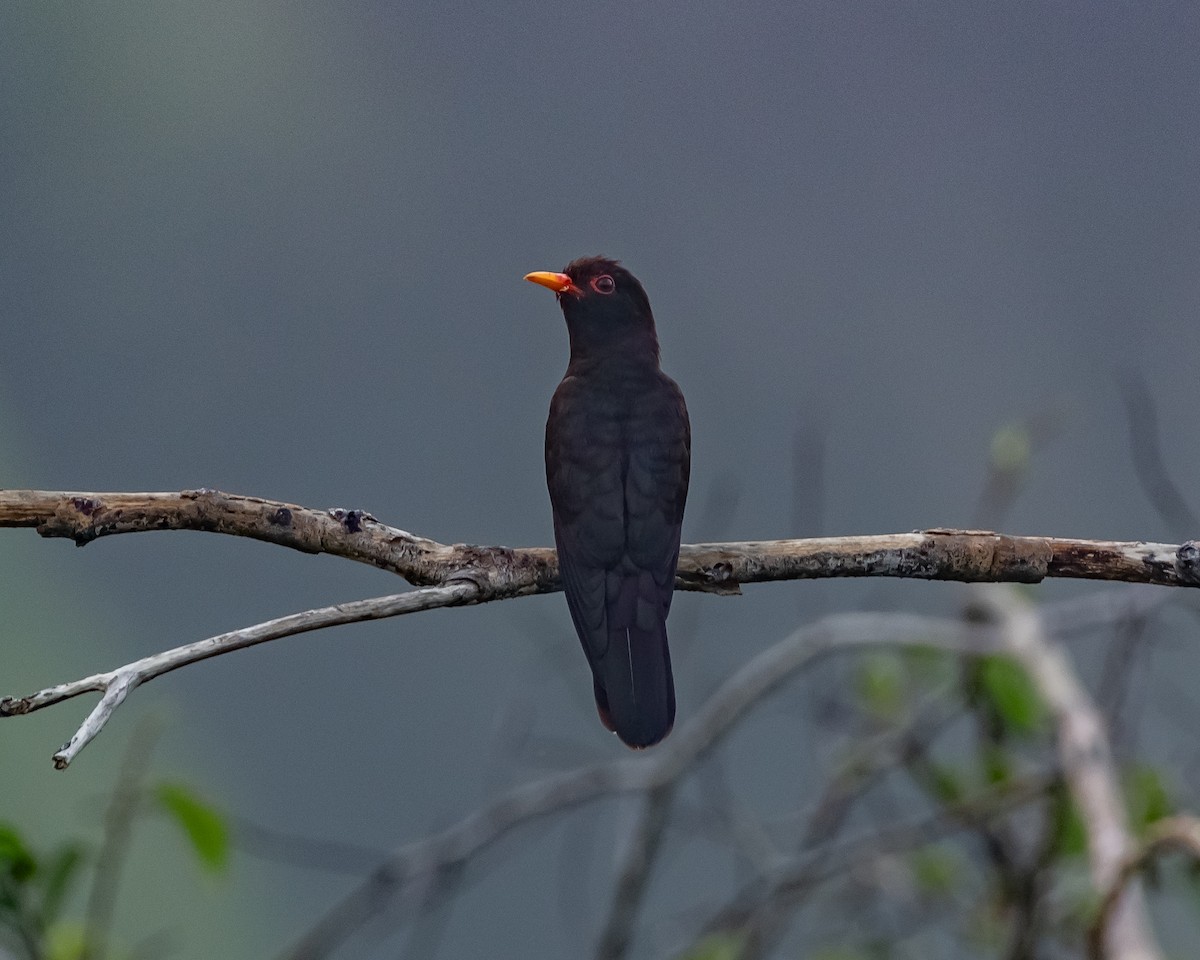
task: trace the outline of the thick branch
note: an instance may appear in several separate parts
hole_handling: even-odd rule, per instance
[[[0,527],[35,527],[41,536],[71,538],[79,547],[104,536],[158,530],[189,530],[220,533],[273,543],[311,554],[326,553],[373,565],[400,575],[414,586],[426,586],[469,577],[472,570],[484,570],[495,582],[512,584],[512,592],[538,593],[537,584],[552,584],[558,575],[552,549],[514,551],[498,547],[447,546],[386,525],[361,510],[319,510],[285,503],[203,489],[169,493],[85,493],[18,490],[0,491]]]
[[[252,538],[311,553],[327,553],[390,570],[417,586],[436,585],[455,579],[473,579],[489,599],[559,590],[556,555],[552,549],[442,544],[387,525],[360,510],[321,510],[205,489],[175,493],[82,493],[17,490],[0,492],[0,527],[34,526],[42,536],[70,538],[81,546],[103,536],[152,530],[198,530]],[[877,576],[974,582],[1038,582],[1047,577],[1095,579],[1177,586],[1200,586],[1200,545],[1190,540],[1183,545],[1010,536],[987,531],[935,529],[904,534],[686,545],[681,550],[677,588],[736,594],[739,584],[780,580]]]

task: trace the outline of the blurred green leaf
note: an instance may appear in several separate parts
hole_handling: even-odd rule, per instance
[[[993,436],[990,447],[991,464],[995,470],[1010,473],[1023,471],[1028,467],[1032,452],[1032,441],[1027,427],[1021,423],[1013,423],[1001,427]]]
[[[13,827],[7,824],[0,824],[0,868],[15,881],[22,883],[32,877],[37,868],[36,860],[20,835]]]
[[[85,944],[86,946],[85,929],[81,923],[61,923],[53,925],[47,932],[45,948],[45,960],[80,960],[86,955]]]
[[[1158,771],[1148,765],[1140,765],[1127,770],[1123,778],[1130,825],[1135,834],[1142,835],[1148,826],[1174,813],[1174,806],[1164,783]]]
[[[1086,852],[1087,842],[1087,831],[1086,824],[1078,808],[1065,787],[1061,786],[1054,791],[1052,811],[1055,818],[1055,848],[1061,855],[1070,857],[1081,856]]]
[[[960,864],[956,857],[946,850],[933,847],[928,847],[912,852],[910,863],[914,878],[920,893],[928,897],[940,896],[952,893],[960,875]]]
[[[1012,780],[1013,766],[1013,758],[1009,751],[999,744],[990,743],[984,745],[982,751],[982,759],[984,772],[987,782],[992,785],[1002,785]]]
[[[736,960],[741,956],[744,944],[743,937],[730,933],[721,933],[710,935],[702,939],[690,950],[680,956],[680,960]]]
[[[930,786],[937,799],[944,803],[951,804],[961,801],[965,794],[964,777],[961,772],[952,767],[937,763],[931,760],[927,764]]]
[[[957,673],[958,660],[945,651],[932,647],[915,646],[904,649],[902,655],[911,678],[927,686],[949,683],[954,679]]]
[[[1037,732],[1044,727],[1046,719],[1044,706],[1032,682],[1024,668],[1011,657],[999,655],[983,657],[979,665],[978,677],[982,691],[997,714],[1009,729],[1015,733],[1029,735]]]
[[[893,719],[900,715],[904,698],[904,677],[899,659],[894,655],[886,653],[874,653],[863,658],[858,672],[857,687],[859,698],[864,707],[873,714],[884,719]]]
[[[229,838],[227,824],[217,811],[197,798],[191,790],[179,784],[164,783],[157,789],[157,799],[161,807],[180,826],[202,864],[214,871],[222,871],[228,862],[229,850]]]

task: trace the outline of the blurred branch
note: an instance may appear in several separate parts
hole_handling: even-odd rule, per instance
[[[362,510],[321,510],[205,489],[172,493],[88,493],[0,490],[0,527],[35,527],[41,536],[70,538],[80,546],[104,536],[153,530],[194,530],[248,537],[311,553],[328,553],[395,572],[416,586],[440,585],[453,580],[474,580],[481,590],[476,602],[560,590],[555,552],[551,549],[442,544],[384,524]],[[1109,580],[1175,586],[1200,586],[1200,545],[1190,541],[1181,545],[1004,535],[988,531],[937,528],[905,534],[685,545],[681,548],[677,589],[736,594],[741,583],[844,577],[889,577],[976,582],[1038,582],[1047,577]]]
[[[1010,587],[978,587],[976,595],[985,611],[1001,626],[1005,647],[1024,665],[1053,719],[1063,777],[1087,827],[1087,853],[1092,886],[1101,896],[1114,886],[1133,842],[1126,827],[1127,818],[1102,717],[1075,673],[1067,656],[1050,638],[1038,610]],[[1103,934],[1105,955],[1123,960],[1158,960],[1161,955],[1150,931],[1140,890],[1128,886],[1111,909],[1111,916]]]
[[[1067,415],[1063,402],[1041,401],[1035,411],[998,429],[992,438],[987,472],[974,515],[976,523],[986,527],[1003,523],[1021,493],[1025,489],[1032,463],[1039,453],[1061,434]]]
[[[225,817],[232,827],[230,841],[241,853],[262,861],[286,866],[360,877],[386,854],[386,849],[369,847],[346,842],[291,833],[239,816],[226,812]]]
[[[744,716],[796,672],[829,653],[883,645],[920,646],[967,654],[997,653],[1002,647],[996,628],[910,615],[888,614],[849,614],[832,616],[800,630],[749,661],[711,696],[698,713],[650,754],[581,768],[514,788],[445,831],[402,848],[377,867],[368,878],[316,924],[283,956],[289,960],[315,960],[329,956],[342,942],[415,885],[418,889],[445,871],[463,866],[512,830],[546,816],[608,796],[620,794],[648,794],[666,790],[692,771]]]
[[[1129,422],[1133,461],[1137,477],[1153,506],[1171,529],[1178,531],[1194,531],[1200,529],[1200,520],[1188,504],[1178,487],[1171,478],[1165,463],[1158,436],[1158,416],[1148,386],[1142,378],[1132,374],[1120,378],[1121,395]]]
[[[768,942],[779,930],[770,928],[770,936],[764,937],[757,920],[765,914],[783,916],[788,906],[806,897],[815,886],[901,851],[910,850],[986,823],[1042,798],[1049,787],[1049,781],[1036,779],[1030,781],[989,788],[944,806],[935,812],[910,821],[890,824],[848,839],[830,840],[796,854],[767,877],[759,878],[737,893],[704,927],[703,934],[735,931],[745,937],[741,944],[743,955],[756,956],[772,945]]]
[[[1193,861],[1200,862],[1200,819],[1190,816],[1175,816],[1158,821],[1149,827],[1143,843],[1123,860],[1112,882],[1104,892],[1097,914],[1090,928],[1088,938],[1088,960],[1123,960],[1124,954],[1113,951],[1117,948],[1111,941],[1110,931],[1118,907],[1129,884],[1138,873],[1164,852],[1179,851],[1191,857]]]
[[[1099,717],[1065,657],[1049,636],[1060,633],[1093,630],[1129,616],[1134,610],[1110,605],[1111,594],[1045,606],[1034,611],[1011,589],[981,587],[980,594],[998,632],[990,638],[990,649],[976,648],[975,653],[1006,653],[1018,658],[1030,674],[1054,722],[1063,774],[1088,827],[1089,861],[1095,890],[1107,890],[1115,847],[1117,861],[1124,852],[1124,812]],[[782,933],[791,908],[809,894],[817,884],[846,871],[848,862],[877,859],[883,850],[909,848],[958,830],[969,829],[988,834],[1003,811],[989,813],[987,803],[1012,799],[1020,804],[1043,795],[1057,780],[1054,776],[1032,783],[1032,794],[1009,795],[1000,790],[983,794],[984,809],[977,807],[978,800],[941,802],[935,814],[911,827],[885,827],[853,844],[823,844],[798,852],[789,865],[774,868],[749,884],[709,921],[702,933],[735,932],[742,952],[738,956],[756,957],[770,950]],[[1124,915],[1115,926],[1111,942],[1121,947],[1111,958],[1143,960],[1160,956],[1146,926],[1139,896],[1123,905]],[[1139,603],[1152,597],[1144,593],[1136,595]]]
[[[108,942],[114,914],[121,873],[129,850],[133,820],[139,810],[141,793],[152,750],[159,734],[157,723],[144,722],[134,730],[117,776],[112,797],[105,812],[103,840],[97,855],[94,874],[86,905],[84,944],[80,960],[104,960],[109,955]]]
[[[647,792],[642,811],[629,837],[626,858],[619,876],[609,915],[600,938],[596,954],[598,960],[621,960],[628,954],[640,905],[645,894],[653,864],[660,849],[674,790],[674,783]]]
[[[1147,621],[1140,617],[1130,617],[1117,622],[1113,637],[1105,654],[1097,689],[1096,700],[1103,716],[1107,718],[1110,739],[1114,753],[1120,755],[1122,746],[1134,724],[1129,721],[1128,715],[1133,709],[1129,707],[1130,693],[1141,660],[1151,651],[1146,629]]]
[[[301,612],[212,637],[149,656],[106,672],[47,688],[25,697],[0,699],[0,716],[15,716],[27,714],[88,692],[102,692],[102,698],[73,736],[52,757],[56,769],[64,769],[101,731],[115,711],[138,686],[163,674],[198,661],[272,640],[338,625],[386,618],[435,608],[472,603],[479,591],[471,582],[456,582],[395,595],[358,601]]]
[[[865,800],[875,782],[899,766],[908,768],[917,756],[926,755],[932,742],[962,709],[948,706],[942,697],[932,696],[915,706],[903,722],[857,745],[838,773],[832,777],[809,812],[795,852],[788,858],[779,853],[757,879],[720,913],[720,918],[707,933],[726,927],[735,931],[742,945],[738,960],[752,960],[769,955],[786,931],[798,906],[816,884],[850,868],[843,862],[831,863],[830,859],[849,848],[838,842],[855,808]],[[793,883],[783,878],[795,876],[798,870],[803,879]],[[956,808],[950,807],[951,818]]]

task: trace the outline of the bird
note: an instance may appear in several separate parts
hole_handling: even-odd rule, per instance
[[[524,278],[554,291],[566,321],[570,345],[569,367],[553,395],[545,435],[545,465],[561,579],[571,618],[592,671],[595,701],[602,724],[633,750],[659,743],[673,728],[676,704],[666,625],[673,595],[690,470],[691,432],[684,396],[676,383],[661,370],[659,344],[649,300],[641,282],[617,261],[599,256],[575,259],[561,272],[537,271]]]

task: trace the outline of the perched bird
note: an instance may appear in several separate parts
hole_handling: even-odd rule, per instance
[[[570,341],[570,364],[552,399],[546,431],[545,459],[561,576],[570,614],[592,670],[596,703],[602,723],[631,748],[645,748],[665,738],[674,723],[675,701],[666,625],[673,594],[690,466],[690,423],[681,389],[660,369],[658,340],[648,298],[640,282],[616,261],[595,257],[574,260],[562,273],[534,272],[524,278],[555,291],[567,324]]]

